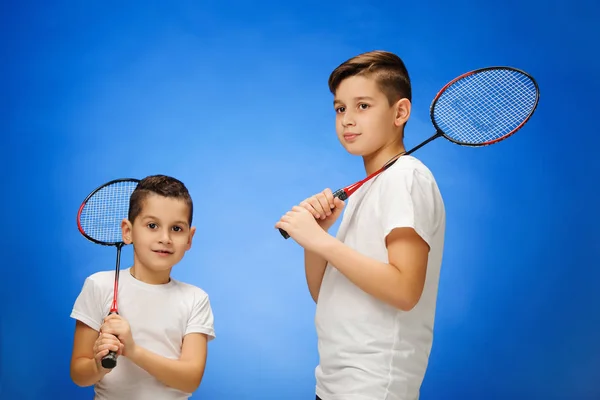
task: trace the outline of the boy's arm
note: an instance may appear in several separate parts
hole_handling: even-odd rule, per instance
[[[164,357],[135,344],[128,321],[116,314],[109,315],[102,326],[101,331],[116,335],[124,345],[122,354],[164,384],[188,393],[194,392],[199,386],[204,374],[207,357],[207,343],[215,337],[214,330],[214,319],[209,299],[203,292],[197,291],[194,295],[194,306],[188,321],[186,330],[184,334],[181,352],[179,359],[172,359]]]
[[[276,226],[287,231],[301,246],[326,260],[357,286],[367,293],[397,308],[407,311],[413,308],[420,299],[424,287],[429,251],[429,241],[436,230],[443,212],[443,205],[434,181],[413,170],[391,171],[380,179],[388,181],[381,185],[379,208],[381,216],[380,222],[384,231],[386,248],[388,252],[388,262],[381,262],[364,255],[349,247],[319,228],[310,212],[302,207],[295,207],[280,219]]]
[[[327,260],[318,254],[309,250],[305,250],[305,271],[307,284],[312,298],[317,304],[320,289],[327,263]]]
[[[327,232],[339,217],[344,209],[345,203],[338,198],[334,198],[332,190],[328,188],[301,202],[300,206],[304,208],[312,214],[316,219],[320,227]],[[305,250],[305,271],[308,288],[312,298],[317,303],[321,285],[327,264],[327,260],[313,251]]]
[[[77,385],[83,387],[94,385],[112,370],[104,369],[100,364],[100,360],[111,350],[116,351],[119,356],[122,345],[114,335],[99,335],[103,312],[101,291],[97,286],[95,279],[88,277],[85,281],[82,289],[75,302],[71,316],[76,321],[70,366],[70,374],[72,381]]]
[[[204,373],[207,351],[207,336],[203,333],[191,333],[184,336],[181,355],[179,359],[171,359],[157,354],[136,344],[133,339],[129,323],[118,314],[111,314],[105,318],[105,321],[101,328],[102,332],[115,335],[124,345],[122,354],[164,384],[170,387],[189,393],[194,392],[199,386]]]
[[[153,376],[167,386],[175,388],[188,393],[192,393],[199,387],[204,373],[207,356],[207,338],[205,334],[199,333],[192,333],[185,336],[183,340],[181,357],[177,360],[169,359],[136,345],[133,352],[126,355],[130,360]]]
[[[76,385],[84,387],[93,385],[102,379],[105,375],[111,371],[103,368],[99,365],[98,360],[108,353],[108,350],[119,350],[114,344],[118,344],[118,340],[114,337],[107,339],[105,344],[99,339],[99,332],[79,321],[76,321],[76,325],[74,339],[70,369],[71,378]]]
[[[381,177],[382,181],[379,197],[380,224],[383,229],[388,256],[387,262],[381,262],[366,256],[345,245],[341,242],[328,235],[318,242],[316,251],[324,257],[352,282],[364,291],[381,300],[395,307],[405,311],[411,310],[419,301],[424,287],[430,248],[429,243],[440,222],[443,211],[443,206],[434,181],[413,169],[395,169]]]
[[[332,236],[327,235],[317,242],[316,252],[324,257],[352,282],[367,293],[395,307],[405,311],[411,310],[418,302],[422,293],[425,280],[429,249],[427,243],[411,228],[396,228],[387,236],[387,245],[389,257],[389,263],[380,262],[362,254],[347,246]]]

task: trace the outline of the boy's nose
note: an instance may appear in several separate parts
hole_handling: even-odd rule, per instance
[[[343,126],[353,126],[354,124],[354,120],[352,116],[348,113],[346,113],[343,118],[342,121]]]
[[[171,240],[170,235],[168,231],[163,231],[163,234],[161,235],[160,242],[163,243],[171,243]]]

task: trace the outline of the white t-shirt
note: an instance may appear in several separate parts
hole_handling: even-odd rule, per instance
[[[133,338],[137,345],[167,358],[179,359],[184,336],[190,333],[205,333],[209,341],[215,338],[213,315],[208,296],[201,288],[172,279],[168,284],[156,285],[147,284],[132,277],[129,268],[120,271],[118,298],[119,315],[128,321],[131,328]],[[96,400],[135,400],[139,399],[168,400],[188,399],[191,394],[168,387],[132,362],[127,357],[121,356],[117,358],[117,366],[95,385]],[[98,331],[104,318],[108,315],[113,297],[114,271],[104,271],[93,274],[86,279],[81,292],[75,302],[71,316]]]
[[[327,265],[320,290],[315,316],[320,362],[316,369],[316,393],[324,400],[415,400],[419,398],[420,387],[426,371],[432,343],[435,310],[445,231],[445,207],[435,180],[428,168],[412,156],[403,156],[395,164],[360,188],[349,199],[336,237],[352,249],[381,262],[389,262],[385,241],[386,236],[395,228],[412,227],[430,246],[424,291],[417,305],[407,313],[388,305],[361,290],[331,265]]]

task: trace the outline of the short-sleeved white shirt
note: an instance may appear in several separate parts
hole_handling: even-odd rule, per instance
[[[420,387],[425,374],[432,345],[434,318],[445,231],[445,210],[442,197],[432,174],[426,166],[412,156],[403,156],[384,172],[361,187],[349,198],[337,236],[346,245],[365,255],[382,262],[389,262],[385,241],[386,236],[395,228],[412,227],[430,246],[425,287],[419,302],[412,310],[405,312],[386,304],[363,291],[350,281],[332,265],[327,265],[320,290],[315,317],[320,361],[315,372],[317,382],[316,393],[324,400],[414,400],[419,398]]]
[[[119,314],[130,324],[134,341],[144,348],[167,358],[179,359],[184,336],[190,333],[205,333],[210,341],[215,338],[213,315],[208,295],[201,288],[172,279],[168,284],[153,285],[142,282],[132,277],[129,268],[120,271],[118,298]],[[188,399],[192,395],[166,386],[125,357],[120,356],[117,361],[117,366],[95,385],[95,400],[135,400],[139,399],[172,400]],[[82,290],[76,300],[70,316],[98,331],[104,318],[108,315],[113,297],[114,271],[101,271],[90,276],[85,280]]]

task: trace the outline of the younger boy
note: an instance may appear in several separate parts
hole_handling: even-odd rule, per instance
[[[419,398],[420,387],[426,371],[431,347],[437,292],[445,233],[445,211],[443,201],[432,173],[418,160],[411,156],[400,156],[396,163],[357,190],[349,199],[337,236],[331,236],[327,232],[341,214],[345,204],[328,189],[305,200],[282,217],[275,227],[283,229],[305,249],[305,270],[309,291],[317,305],[315,318],[320,362],[316,369],[316,388],[317,400],[414,400]],[[337,137],[350,154],[362,156],[367,175],[376,171],[389,161],[406,152],[403,141],[404,127],[411,113],[411,87],[408,73],[402,60],[396,55],[379,50],[359,55],[343,63],[334,70],[329,79],[329,86],[334,98]]]
[[[123,241],[134,246],[134,265],[120,272],[118,300],[119,313],[107,316],[113,297],[114,271],[97,272],[86,279],[81,292],[75,302],[71,317],[76,319],[76,324],[71,364],[71,379],[79,386],[95,385],[95,399],[123,400],[150,399],[187,399],[199,386],[204,373],[207,356],[207,342],[214,339],[213,316],[208,295],[197,287],[170,278],[171,270],[191,247],[195,229],[192,225],[193,203],[188,191],[182,182],[172,177],[157,175],[142,179],[131,195],[128,218],[122,222]],[[118,352],[117,366],[111,370],[103,368],[100,361],[110,350]]]

